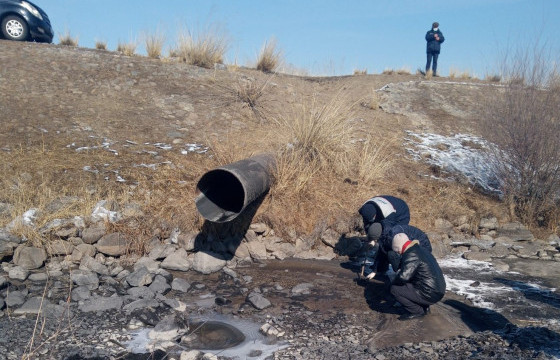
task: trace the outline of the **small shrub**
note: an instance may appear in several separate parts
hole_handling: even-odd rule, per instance
[[[73,38],[68,30],[64,34],[60,35],[59,36],[59,43],[60,45],[69,46],[74,46],[74,47],[78,46],[78,37]]]
[[[258,56],[257,62],[256,69],[268,73],[273,72],[279,67],[281,60],[282,56],[282,52],[277,48],[277,44],[276,39],[272,38],[271,40],[265,42]]]
[[[97,40],[95,44],[95,48],[99,50],[107,50],[107,43],[104,41]]]
[[[558,221],[557,214],[558,201],[560,194],[560,149],[557,145],[560,131],[560,121],[557,110],[560,106],[560,87],[549,86],[554,83],[555,61],[546,55],[544,48],[535,47],[532,51],[525,50],[515,53],[512,58],[504,60],[502,73],[507,80],[502,87],[494,89],[495,93],[484,106],[485,130],[489,137],[500,148],[494,152],[495,164],[501,184],[504,199],[510,207],[512,216],[517,216],[528,224],[538,225],[553,224]]]
[[[429,80],[433,78],[433,74],[434,75],[432,70],[428,70],[425,74],[425,78]]]
[[[388,75],[392,75],[394,72],[395,71],[391,68],[387,68],[383,70],[382,74]]]
[[[178,37],[178,44],[177,48],[180,55],[187,64],[193,65],[205,68],[213,68],[215,64],[219,64],[223,63],[224,55],[229,45],[229,41],[225,33],[214,26],[208,28],[204,31],[199,33],[194,33],[188,29],[181,31]]]
[[[165,34],[159,30],[155,31],[157,32],[145,34],[145,40],[144,38],[145,46],[148,57],[153,58],[160,58],[162,53],[163,46],[165,42]]]
[[[490,82],[498,82],[498,84],[501,80],[501,76],[496,74],[495,75],[491,75],[487,74],[484,79]]]
[[[397,70],[396,71],[397,74],[402,75],[409,75],[411,74],[411,70],[410,69],[406,67],[403,67]]]
[[[132,56],[135,54],[136,48],[137,46],[135,42],[132,41],[127,43],[119,42],[117,46],[117,52],[119,52],[127,56]]]
[[[353,73],[355,75],[367,75],[367,69],[359,70],[360,69],[355,69]]]

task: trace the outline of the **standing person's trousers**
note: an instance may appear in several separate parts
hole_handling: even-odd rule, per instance
[[[430,69],[430,65],[432,65],[432,69],[433,75],[436,75],[437,67],[437,62],[439,54],[440,53],[427,52],[427,58],[426,69],[425,67],[426,72]]]

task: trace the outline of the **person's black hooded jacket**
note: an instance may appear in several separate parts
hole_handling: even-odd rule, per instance
[[[409,245],[401,256],[400,266],[393,281],[394,285],[403,285],[406,283],[411,283],[415,289],[422,297],[431,302],[436,302],[443,298],[446,289],[446,285],[443,273],[436,260],[431,253],[421,247],[418,242],[413,242],[412,245]]]

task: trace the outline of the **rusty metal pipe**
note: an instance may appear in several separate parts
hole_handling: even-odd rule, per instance
[[[201,215],[207,220],[220,223],[231,221],[235,218],[251,203],[269,190],[273,177],[272,175],[276,165],[274,156],[267,154],[261,154],[229,164],[207,172],[202,176],[197,185],[196,207]]]

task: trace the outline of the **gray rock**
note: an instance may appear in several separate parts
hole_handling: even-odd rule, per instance
[[[270,230],[270,228],[264,223],[254,223],[250,225],[249,229],[255,232],[256,234],[261,235],[267,236],[269,234]]]
[[[174,253],[177,249],[175,245],[171,244],[156,244],[158,245],[154,246],[148,255],[148,257],[154,260],[162,260]]]
[[[4,299],[0,298],[0,310],[3,310],[6,304],[5,303]]]
[[[152,282],[153,278],[153,274],[150,273],[146,267],[142,267],[138,269],[129,274],[126,278],[127,283],[131,286],[136,287],[148,285]]]
[[[54,232],[54,234],[62,239],[66,239],[77,236],[79,232],[78,228],[74,226],[70,226],[58,229]]]
[[[267,246],[267,249],[271,254],[274,258],[281,260],[292,257],[296,254],[296,250],[294,245],[289,243],[283,242],[281,243],[275,243],[269,246]]]
[[[163,294],[167,293],[171,288],[171,287],[167,282],[167,281],[164,277],[160,275],[156,275],[149,287],[149,289],[156,293],[159,293]]]
[[[488,218],[482,218],[479,223],[479,228],[482,229],[489,231],[498,229],[499,225],[498,219],[495,217],[492,217]]]
[[[24,304],[26,295],[23,292],[19,291],[13,291],[8,293],[5,299],[6,306],[10,308],[12,307],[16,307],[21,305]]]
[[[184,334],[188,331],[188,326],[181,321],[178,320],[175,315],[171,315],[166,317],[157,324],[154,329],[149,332],[148,337],[153,340],[162,340],[164,341],[173,340],[179,337]]]
[[[465,252],[462,257],[468,260],[482,261],[489,262],[492,260],[491,256],[487,253],[483,252],[469,251],[470,252]]]
[[[192,269],[203,274],[210,274],[219,271],[226,265],[226,261],[220,255],[215,253],[198,252],[193,255]]]
[[[17,246],[17,243],[13,242],[4,241],[0,240],[0,261],[13,256],[14,250]]]
[[[136,270],[141,267],[143,266],[147,268],[149,272],[154,273],[158,270],[160,266],[159,262],[149,257],[143,257],[139,259],[138,259],[134,265],[134,270]]]
[[[7,279],[5,277],[0,275],[0,289],[4,287],[7,283]]]
[[[262,310],[271,306],[272,306],[271,302],[267,299],[261,294],[253,291],[247,296],[246,301],[248,302],[252,305],[258,310]]]
[[[267,256],[266,247],[264,243],[257,241],[252,241],[246,243],[247,248],[252,259],[257,260],[263,260],[267,258]]]
[[[512,253],[511,246],[508,245],[503,243],[496,243],[496,245],[491,248],[487,250],[488,255],[492,257],[493,258],[504,258],[511,254]]]
[[[239,246],[235,249],[234,256],[240,259],[250,258],[250,253],[248,248],[247,243],[243,242],[239,244]]]
[[[100,275],[109,275],[109,270],[107,267],[91,257],[86,255],[82,259],[80,263],[79,269],[81,270],[92,271]]]
[[[86,286],[90,290],[96,290],[99,286],[99,280],[98,276],[94,272],[82,270],[77,270],[72,272],[71,272],[70,276],[72,281],[79,286]]]
[[[204,354],[204,353],[198,350],[190,350],[186,351],[182,351],[180,355],[180,359],[178,360],[197,360],[201,359]]]
[[[135,299],[143,298],[144,299],[151,299],[155,298],[155,292],[145,286],[141,286],[137,287],[133,287],[128,289],[127,292],[129,295]]]
[[[189,233],[185,234],[179,234],[177,238],[177,244],[181,247],[188,251],[193,251],[195,248],[196,243],[196,239],[198,235],[197,233]]]
[[[103,254],[111,256],[120,256],[125,254],[127,250],[128,246],[127,242],[124,237],[124,236],[119,233],[112,233],[105,235],[99,239],[95,245],[97,251]]]
[[[123,305],[123,297],[114,296],[112,297],[103,297],[93,298],[86,300],[83,304],[79,306],[79,310],[83,312],[94,312],[111,310],[115,309],[116,310],[120,310]]]
[[[171,288],[176,291],[182,292],[184,293],[188,291],[191,286],[191,285],[187,280],[180,278],[174,278],[171,284]]]
[[[167,306],[175,310],[176,311],[181,313],[185,311],[186,309],[186,304],[176,299],[171,299],[165,298],[163,301]]]
[[[498,236],[506,236],[513,241],[533,241],[534,237],[527,227],[520,223],[516,222],[508,223],[502,226],[497,230]]]
[[[186,271],[190,270],[192,265],[190,261],[187,257],[188,257],[188,253],[184,249],[180,248],[175,251],[164,259],[160,265],[162,268],[170,270]]]
[[[14,266],[9,270],[8,275],[9,279],[14,279],[22,281],[26,280],[28,278],[30,271],[20,266]]]
[[[49,243],[47,247],[47,252],[51,255],[71,255],[74,250],[74,245],[73,245],[69,242],[61,239],[57,239]]]
[[[76,302],[81,301],[87,300],[91,298],[91,293],[87,286],[79,286],[73,289],[72,290],[71,295],[71,299]]]
[[[42,267],[47,257],[45,250],[41,248],[31,247],[21,245],[15,250],[13,260],[14,264],[18,265],[29,270],[37,269]]]
[[[47,299],[40,297],[33,297],[27,300],[26,300],[24,304],[13,312],[16,315],[24,315],[31,314],[35,315],[40,313],[42,309],[47,307],[51,303]]]
[[[23,239],[17,236],[12,234],[7,230],[4,228],[0,228],[0,243],[5,242],[11,242],[17,244],[21,244],[23,241]]]
[[[46,272],[41,272],[37,273],[34,273],[29,275],[28,280],[35,282],[45,282],[47,281],[49,276],[48,275]]]
[[[311,283],[302,283],[295,286],[291,289],[291,294],[294,295],[303,295],[310,294],[312,287],[313,289],[313,284]]]
[[[505,272],[509,271],[510,268],[508,264],[498,260],[494,260],[493,262],[492,260],[492,266],[498,271]]]
[[[249,229],[244,236],[245,241],[248,243],[254,242],[260,240],[259,236],[256,234],[254,230]]]
[[[105,235],[105,231],[106,231],[104,226],[98,226],[94,227],[91,227],[87,228],[82,231],[82,239],[84,243],[89,244],[94,244]]]
[[[158,300],[152,299],[138,299],[128,304],[123,306],[122,310],[123,310],[129,313],[135,310],[139,309],[152,308],[156,308],[160,306],[160,302]]]

